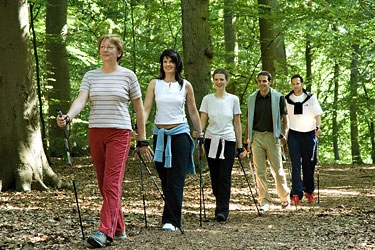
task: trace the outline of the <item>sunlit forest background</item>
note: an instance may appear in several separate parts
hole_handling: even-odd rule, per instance
[[[373,1],[336,0],[298,1],[283,0],[235,1],[199,1],[192,11],[202,11],[203,6],[207,6],[209,34],[192,34],[183,36],[183,25],[185,16],[181,14],[187,6],[183,2],[170,0],[151,1],[139,0],[109,1],[103,0],[30,1],[32,35],[30,43],[33,48],[33,60],[35,69],[38,73],[35,82],[40,84],[45,145],[47,154],[53,156],[64,154],[60,143],[61,131],[57,131],[54,121],[56,106],[66,112],[72,99],[76,97],[82,77],[86,71],[100,66],[96,42],[99,36],[106,33],[119,33],[125,41],[125,54],[119,64],[136,72],[144,94],[149,81],[159,74],[158,58],[164,48],[174,48],[184,55],[195,52],[185,40],[208,35],[209,45],[205,53],[210,55],[209,66],[211,72],[218,67],[226,67],[231,73],[231,83],[227,89],[240,97],[243,115],[246,111],[245,98],[256,89],[255,78],[259,71],[268,69],[274,76],[273,87],[286,95],[290,90],[290,77],[294,74],[301,74],[305,79],[305,87],[317,96],[323,108],[322,125],[323,134],[319,139],[319,161],[327,163],[371,163],[375,161],[374,106],[375,92],[373,82],[374,73],[375,5]],[[89,107],[74,122],[70,137],[74,142],[73,155],[87,155],[87,124]],[[197,79],[198,72],[187,71],[193,65],[208,64],[197,60],[184,61],[185,77],[194,84],[198,109],[202,97],[213,89],[209,77]],[[152,116],[148,125],[148,132],[152,128]],[[242,124],[245,125],[246,117],[242,115]]]

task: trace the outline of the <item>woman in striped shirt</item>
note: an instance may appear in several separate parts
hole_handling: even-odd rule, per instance
[[[74,101],[66,115],[57,118],[58,126],[63,127],[73,119],[86,106],[86,102],[90,99],[89,138],[89,146],[97,176],[98,184],[103,200],[100,216],[100,225],[97,231],[88,237],[88,243],[94,247],[104,247],[115,239],[125,239],[126,235],[122,212],[121,200],[122,186],[126,165],[126,161],[130,148],[132,125],[128,106],[131,101],[135,110],[138,129],[137,146],[145,161],[152,161],[153,152],[146,141],[144,111],[140,87],[136,76],[134,72],[117,64],[123,54],[123,47],[124,43],[120,36],[113,34],[108,34],[101,37],[98,41],[98,51],[103,64],[100,68],[89,71],[83,77],[78,96]]]

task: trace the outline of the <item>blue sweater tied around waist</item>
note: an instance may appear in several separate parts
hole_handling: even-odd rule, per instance
[[[153,133],[155,135],[157,135],[157,140],[156,147],[154,155],[154,160],[157,162],[163,162],[163,153],[165,156],[165,161],[164,168],[172,168],[172,162],[171,141],[172,135],[175,135],[185,133],[188,135],[191,143],[190,150],[190,159],[187,164],[188,164],[187,171],[189,173],[195,174],[195,168],[194,161],[193,157],[195,144],[190,134],[190,129],[188,123],[183,123],[171,129],[166,129],[162,128],[160,129],[154,124]],[[165,148],[164,147],[164,140],[166,134],[167,140]]]

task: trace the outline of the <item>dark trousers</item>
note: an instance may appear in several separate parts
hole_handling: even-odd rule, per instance
[[[177,227],[181,227],[183,192],[188,163],[190,155],[190,144],[189,135],[185,134],[173,135],[171,142],[172,164],[172,168],[166,168],[164,166],[165,156],[163,156],[163,162],[155,162],[156,169],[161,180],[162,190],[165,197],[165,202],[163,211],[162,222],[163,224],[170,223]],[[154,150],[156,147],[157,135],[154,135]],[[168,139],[165,138],[165,144]]]
[[[298,132],[293,130],[289,130],[288,139],[288,145],[290,157],[292,165],[292,184],[291,197],[294,195],[298,195],[301,200],[303,197],[303,192],[309,193],[313,193],[315,188],[314,185],[314,175],[315,167],[317,163],[317,151],[318,141],[315,135],[315,131],[305,132]],[[301,178],[301,165],[302,167],[303,181]]]
[[[225,146],[224,155],[225,159],[219,159],[220,154],[222,147],[220,142],[218,149],[215,159],[208,157],[208,152],[209,154],[211,139],[206,139],[204,144],[206,155],[207,160],[210,172],[211,182],[213,193],[216,199],[215,217],[219,213],[223,214],[227,219],[229,212],[229,206],[231,187],[231,174],[235,157],[236,143],[229,141],[225,141]]]

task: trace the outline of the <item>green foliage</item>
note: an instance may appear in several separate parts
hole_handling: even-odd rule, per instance
[[[306,61],[305,54],[307,41],[312,48],[312,73],[311,86],[312,92],[318,96],[324,111],[322,128],[324,133],[320,138],[320,162],[333,162],[332,125],[333,104],[337,103],[339,142],[341,162],[348,163],[351,159],[349,104],[354,102],[358,106],[359,138],[363,159],[368,163],[372,145],[369,140],[368,122],[374,122],[375,116],[374,100],[375,94],[372,82],[375,70],[374,60],[375,14],[373,1],[359,1],[319,0],[315,1],[287,0],[278,0],[279,9],[277,13],[269,13],[269,17],[275,20],[285,40],[289,75],[279,74],[276,87],[280,91],[285,94],[290,91],[290,76],[297,73],[306,76]],[[69,56],[72,98],[76,98],[81,80],[85,72],[100,66],[97,48],[97,38],[106,33],[119,33],[125,41],[125,52],[120,64],[135,71],[139,79],[143,93],[145,93],[148,82],[159,74],[159,55],[163,49],[172,48],[182,52],[182,35],[180,2],[171,0],[154,1],[138,0],[119,1],[97,0],[68,0],[68,26],[67,47]],[[247,1],[241,0],[232,2],[232,11],[235,17],[237,56],[237,63],[231,73],[231,84],[235,84],[234,93],[240,97],[243,114],[242,118],[245,125],[246,108],[245,103],[246,97],[256,89],[255,76],[261,70],[260,55],[258,11],[257,1]],[[224,1],[214,0],[210,2],[210,32],[214,56],[212,60],[212,70],[219,67],[233,67],[225,63],[224,16]],[[44,13],[44,1],[33,1],[40,11],[34,17],[36,28],[37,44],[40,57],[44,57],[45,26]],[[350,96],[349,85],[352,50],[352,44],[360,44],[360,50],[358,68],[360,75],[356,80],[358,84],[358,96]],[[81,123],[77,121],[74,128],[77,143],[85,143],[89,107],[80,114]],[[335,100],[333,95],[334,65],[339,64],[339,99]],[[44,86],[42,94],[48,93],[48,86]],[[45,78],[46,72],[42,72],[42,82],[46,82]],[[151,131],[152,122],[149,122],[147,131]]]

